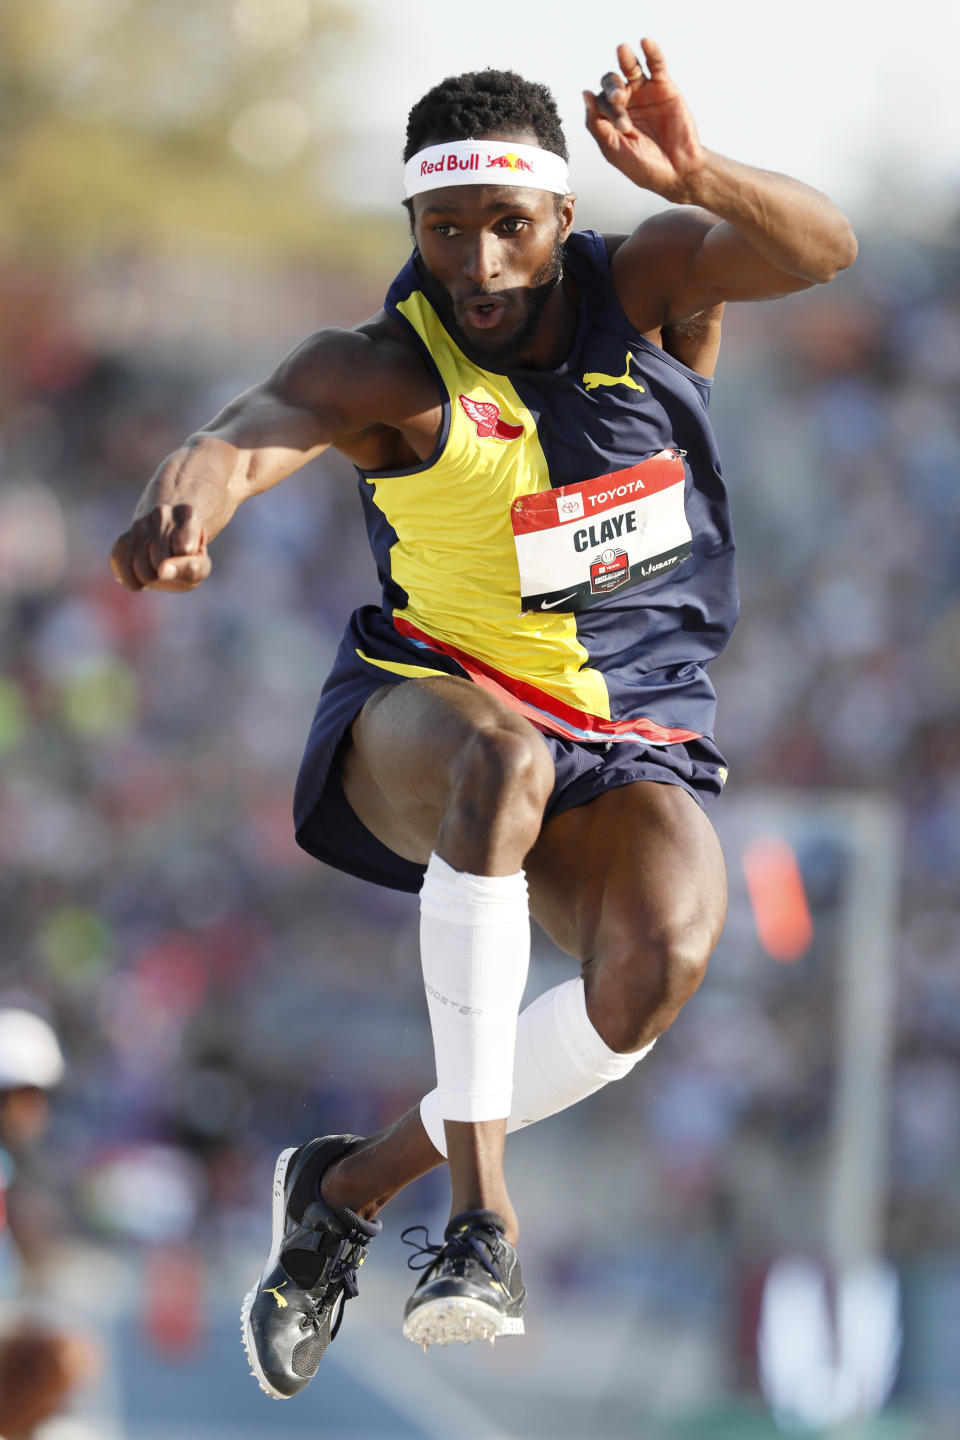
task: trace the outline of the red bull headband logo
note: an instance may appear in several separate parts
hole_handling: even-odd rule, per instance
[[[540,148],[516,143],[490,140],[466,140],[431,146],[420,151],[406,163],[404,173],[406,197],[448,185],[514,185],[540,189],[564,195],[570,192],[567,165],[560,155]]]

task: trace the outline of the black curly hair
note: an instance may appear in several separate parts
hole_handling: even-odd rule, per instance
[[[404,162],[428,145],[454,140],[479,139],[496,132],[533,133],[542,148],[568,159],[567,147],[553,94],[545,85],[529,81],[514,72],[489,69],[448,77],[430,89],[409,112]]]

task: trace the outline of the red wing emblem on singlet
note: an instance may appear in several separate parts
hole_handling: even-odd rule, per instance
[[[523,425],[510,425],[501,420],[499,407],[493,402],[475,400],[461,393],[458,397],[461,406],[468,417],[476,425],[478,438],[493,438],[503,441],[514,440],[523,434]]]

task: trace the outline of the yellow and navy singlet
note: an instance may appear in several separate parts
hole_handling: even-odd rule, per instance
[[[303,814],[338,742],[368,695],[386,681],[440,673],[464,675],[494,692],[548,734],[586,743],[626,741],[662,747],[712,736],[716,698],[704,667],[724,646],[738,615],[735,561],[728,502],[707,410],[711,383],[633,330],[618,301],[602,236],[586,231],[569,237],[564,262],[579,291],[578,329],[570,358],[555,371],[486,368],[465,357],[422,292],[415,255],[390,286],[385,309],[405,327],[439,386],[444,416],[436,449],[426,462],[398,471],[358,472],[361,501],[382,587],[381,605],[354,613],[322,696],[311,737],[316,784],[302,771],[297,808]]]

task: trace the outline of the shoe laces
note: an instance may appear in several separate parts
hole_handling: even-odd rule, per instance
[[[342,1321],[345,1303],[349,1299],[356,1298],[359,1292],[357,1269],[365,1254],[365,1250],[357,1245],[356,1240],[349,1235],[345,1235],[331,1258],[331,1263],[326,1278],[325,1295],[312,1301],[301,1323],[302,1329],[311,1326],[317,1333],[322,1329],[325,1310],[329,1303],[329,1288],[340,1285],[341,1300],[336,1319],[330,1331],[331,1342],[336,1336]]]
[[[430,1243],[428,1228],[422,1224],[406,1228],[401,1234],[401,1240],[416,1252],[408,1258],[408,1268],[415,1271],[425,1270],[442,1258],[449,1259],[465,1258],[473,1255],[494,1280],[503,1285],[503,1278],[490,1252],[490,1242],[483,1239],[473,1229],[457,1232],[440,1244]],[[421,1230],[425,1239],[423,1245],[408,1237]]]

